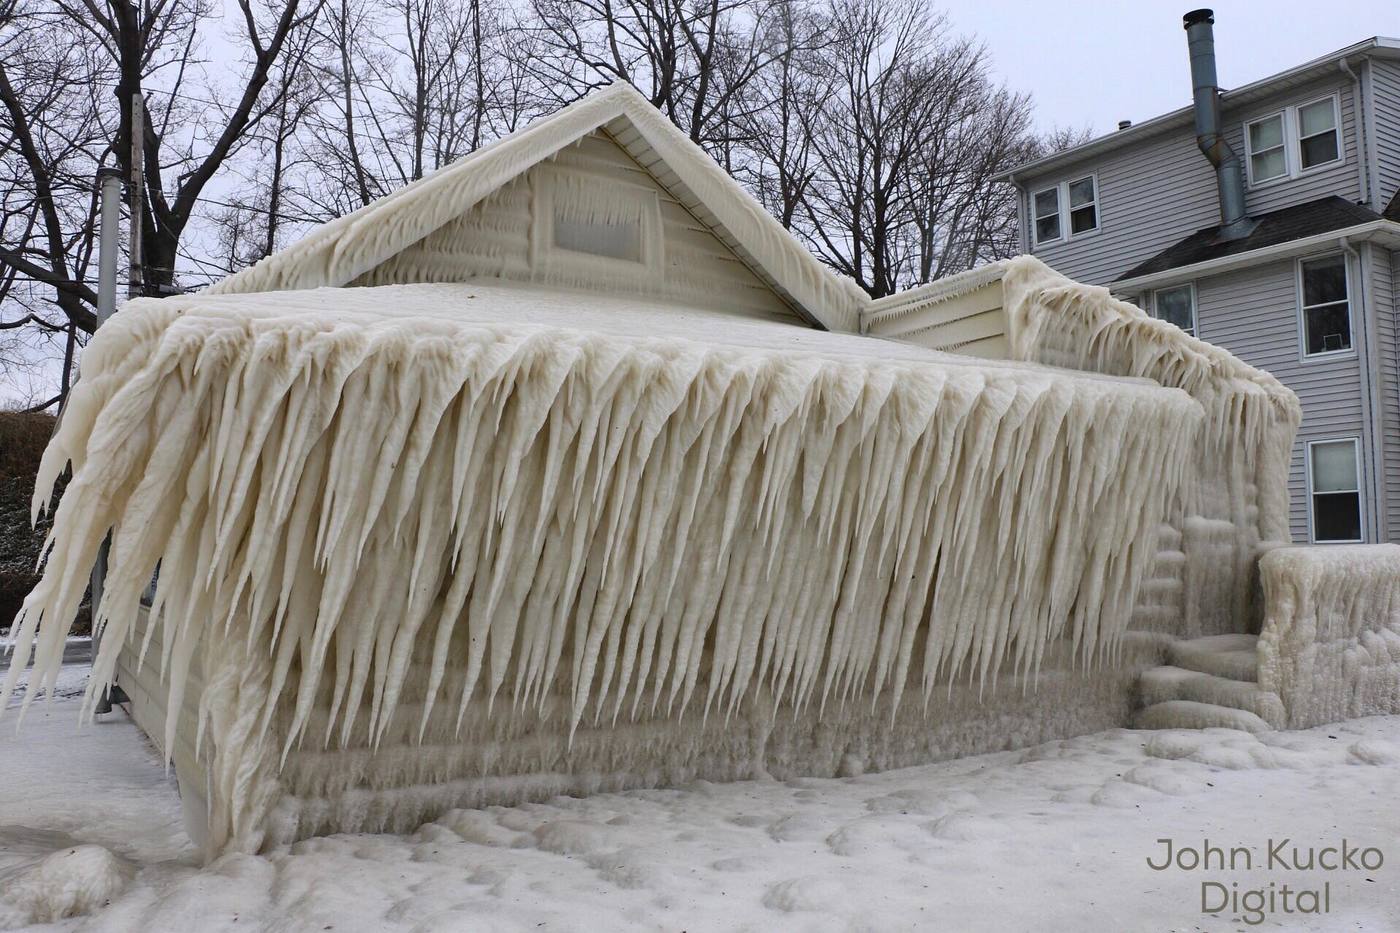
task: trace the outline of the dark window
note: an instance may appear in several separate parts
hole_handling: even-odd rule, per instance
[[[1190,284],[1157,290],[1154,295],[1154,316],[1177,326],[1188,334],[1195,335],[1194,287]]]
[[[1300,162],[1303,169],[1338,160],[1340,156],[1335,103],[1331,97],[1297,108]]]
[[[1321,259],[1306,261],[1301,264],[1302,301],[1305,354],[1310,355],[1342,351],[1351,349],[1350,320],[1345,257],[1340,255]]]
[[[1068,183],[1068,189],[1070,212],[1070,228],[1072,235],[1087,232],[1098,228],[1096,189],[1094,177],[1090,177]]]
[[[1059,188],[1052,188],[1037,193],[1034,197],[1034,216],[1036,240],[1038,243],[1058,239],[1061,235],[1059,209]]]
[[[1318,542],[1355,542],[1361,540],[1361,507],[1357,458],[1358,445],[1354,438],[1334,441],[1315,442],[1309,445],[1312,497],[1313,539]]]

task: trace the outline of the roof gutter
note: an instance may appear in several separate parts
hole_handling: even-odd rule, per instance
[[[1370,130],[1365,119],[1363,107],[1362,81],[1360,76],[1345,57],[1339,60],[1339,67],[1352,81],[1352,99],[1354,122],[1357,131],[1359,203],[1370,204],[1369,189],[1370,157]]]
[[[1030,210],[1029,202],[1024,201],[1027,195],[1025,186],[1016,176],[1015,172],[1011,171],[1004,174],[1004,180],[1010,183],[1015,189],[1017,202],[1016,209],[1018,244],[1018,251],[1022,254],[1027,254],[1031,252],[1029,225],[1031,221],[1028,217]]]
[[[1270,260],[1288,258],[1325,248],[1343,241],[1362,242],[1377,239],[1385,240],[1392,249],[1400,248],[1400,223],[1381,219],[1236,254],[1112,282],[1109,287],[1114,294],[1121,294],[1201,278],[1259,264]]]

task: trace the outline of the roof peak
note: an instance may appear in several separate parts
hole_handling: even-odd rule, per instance
[[[273,291],[344,285],[458,217],[515,178],[585,136],[620,118],[626,121],[675,178],[688,196],[715,219],[715,230],[724,232],[740,247],[740,257],[814,322],[829,329],[855,331],[868,296],[852,281],[835,273],[817,259],[700,147],[656,109],[642,93],[625,81],[616,80],[553,112],[347,214],[317,226],[297,242],[216,283],[208,291],[212,294]]]

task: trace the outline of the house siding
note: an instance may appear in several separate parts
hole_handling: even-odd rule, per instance
[[[1290,465],[1290,532],[1295,543],[1309,541],[1305,445],[1310,441],[1355,436],[1365,444],[1367,433],[1359,348],[1357,353],[1345,357],[1304,360],[1300,353],[1295,262],[1280,261],[1196,281],[1199,337],[1227,349],[1251,365],[1272,373],[1297,394],[1304,410]],[[1363,489],[1366,484],[1366,456],[1362,453]],[[1357,326],[1353,325],[1353,344],[1359,343]]]
[[[1343,158],[1291,178],[1246,187],[1246,210],[1251,216],[1332,195],[1356,202],[1361,196],[1361,177],[1364,161],[1358,157],[1353,81],[1339,72],[1339,77],[1293,88],[1287,93],[1248,107],[1227,112],[1224,116],[1224,134],[1228,143],[1243,161],[1247,158],[1244,134],[1245,124],[1292,106],[1308,103],[1329,95],[1337,95]]]
[[[1375,132],[1375,146],[1378,159],[1379,192],[1375,204],[1378,210],[1383,209],[1400,188],[1400,62],[1381,60],[1371,62]]]
[[[428,281],[445,282],[490,279],[539,283],[564,288],[655,297],[724,310],[735,315],[802,323],[791,306],[741,261],[717,236],[651,174],[606,134],[596,131],[559,152],[552,161],[534,166],[481,203],[363,275],[353,285],[378,285]],[[593,262],[555,268],[532,251],[533,186],[547,184],[550,174],[562,171],[596,181],[599,186],[615,183],[653,192],[659,205],[662,261],[660,270],[639,270],[635,276],[620,277],[615,267]]]
[[[1067,276],[1090,284],[1107,285],[1128,269],[1192,232],[1218,222],[1218,205],[1213,170],[1196,146],[1194,132],[1188,128],[1171,132],[1117,151],[1094,162],[1081,163],[1069,169],[1024,180],[1026,203],[1035,191],[1051,184],[1096,171],[1099,185],[1100,227],[1097,232],[1060,243],[1033,247],[1032,254]]]
[[[1155,135],[1101,157],[1076,163],[1069,167],[1018,179],[1025,189],[1021,208],[1029,218],[1028,201],[1036,190],[1092,173],[1098,175],[1100,230],[1065,241],[1032,248],[1035,255],[1065,275],[1092,284],[1107,285],[1138,264],[1190,234],[1219,223],[1219,206],[1214,169],[1197,148],[1193,127],[1189,126]],[[1230,108],[1223,113],[1226,140],[1244,160],[1244,125],[1247,121],[1333,93],[1338,96],[1343,160],[1294,178],[1246,189],[1246,209],[1253,215],[1335,194],[1355,201],[1359,197],[1363,160],[1358,157],[1353,82],[1339,72],[1339,76],[1297,86],[1248,107]]]

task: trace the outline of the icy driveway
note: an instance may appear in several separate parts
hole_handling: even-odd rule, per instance
[[[1251,736],[1235,732],[1110,732],[1008,753],[848,779],[712,784],[451,814],[409,836],[343,836],[307,841],[264,858],[230,857],[198,871],[178,831],[179,803],[137,732],[120,718],[79,732],[73,729],[74,699],[34,708],[17,739],[8,720],[0,733],[0,876],[14,880],[54,847],[100,843],[134,863],[135,878],[107,909],[59,928],[143,931],[236,930],[759,930],[1138,931],[1235,929],[1400,930],[1400,717],[1374,718],[1302,733]],[[1243,890],[1270,885],[1312,890],[1330,881],[1330,913],[1312,918],[1276,912],[1257,927],[1201,914],[1201,884],[1211,880]],[[1386,858],[1379,870],[1303,871],[1265,865],[1269,838],[1299,847],[1375,846]],[[1164,836],[1180,846],[1250,846],[1255,869],[1227,871],[1149,870],[1146,860],[1160,861]],[[0,918],[19,914],[0,880]]]

